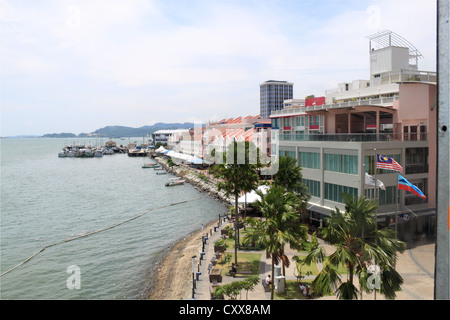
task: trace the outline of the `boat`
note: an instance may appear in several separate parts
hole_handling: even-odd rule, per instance
[[[159,175],[163,175],[168,173],[164,171],[162,172],[158,172],[155,174]]]
[[[157,164],[151,163],[147,163],[149,164],[145,164],[141,167],[144,168],[154,168],[158,166]]]
[[[164,185],[166,186],[170,186],[183,185],[185,181],[186,180],[182,180],[178,178],[174,178],[170,179],[172,181],[169,181],[169,182]]]

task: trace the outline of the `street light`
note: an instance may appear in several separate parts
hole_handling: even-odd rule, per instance
[[[195,287],[194,269],[194,261],[196,257],[195,255],[193,256],[192,257],[192,279],[193,283],[192,292],[192,299],[194,299]]]

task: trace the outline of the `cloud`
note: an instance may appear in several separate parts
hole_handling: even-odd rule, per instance
[[[259,113],[259,84],[268,79],[294,81],[294,96],[299,99],[309,94],[323,95],[326,89],[336,87],[337,83],[369,78],[368,35],[382,29],[389,29],[403,36],[416,46],[426,56],[418,65],[425,70],[435,69],[435,0],[299,1],[280,0],[254,1],[181,1],[108,0],[52,1],[26,2],[3,1],[0,16],[2,27],[2,73],[4,88],[2,118],[19,119],[19,113],[27,117],[25,110],[33,110],[33,117],[39,117],[38,108],[44,114],[51,114],[57,119],[64,119],[64,114],[70,114],[74,124],[65,131],[89,131],[85,126],[81,129],[80,122],[95,126],[95,119],[102,115],[102,124],[107,121],[140,125],[158,121],[184,121],[189,118],[205,120]],[[11,125],[7,128],[21,130],[21,124]],[[41,133],[54,130],[42,126]],[[14,108],[20,105],[20,111]]]

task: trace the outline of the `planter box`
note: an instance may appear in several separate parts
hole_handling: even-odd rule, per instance
[[[221,269],[212,269],[210,274],[209,275],[209,280],[211,283],[215,282],[219,283],[222,282]]]
[[[219,252],[223,253],[226,249],[226,247],[224,246],[216,246],[215,244],[214,248],[214,252]]]

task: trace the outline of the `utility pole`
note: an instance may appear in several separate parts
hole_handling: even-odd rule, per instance
[[[437,225],[436,253],[435,260],[435,299],[442,300],[450,300],[450,272],[449,265],[450,247],[449,243],[450,213],[449,199],[450,195],[449,184],[449,146],[450,148],[449,133],[450,118],[449,111],[449,89],[450,75],[449,71],[450,63],[449,51],[450,39],[450,28],[449,24],[450,12],[450,0],[437,0],[437,98],[437,174],[436,178],[437,190],[437,203],[436,207]]]

